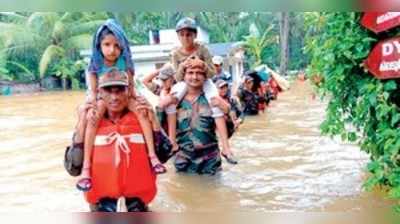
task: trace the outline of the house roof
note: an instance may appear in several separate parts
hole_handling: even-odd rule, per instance
[[[214,55],[226,56],[234,50],[239,47],[240,47],[240,42],[229,42],[225,43],[219,43],[209,44],[208,47],[210,51],[211,54]]]

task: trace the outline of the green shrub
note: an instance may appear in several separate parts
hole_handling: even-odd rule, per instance
[[[359,144],[361,149],[369,154],[371,160],[368,164],[367,169],[371,174],[364,184],[365,189],[370,190],[377,186],[387,186],[389,190],[388,194],[391,198],[400,199],[400,130],[399,126],[400,120],[399,102],[400,102],[399,80],[378,80],[363,68],[363,62],[367,57],[373,46],[380,40],[399,33],[396,29],[378,36],[360,25],[361,13],[348,12],[344,13],[323,13],[309,15],[307,22],[314,30],[307,35],[306,51],[311,54],[311,62],[307,70],[308,76],[322,78],[318,86],[319,93],[329,101],[326,117],[321,126],[322,133],[332,136],[341,136],[343,140]]]

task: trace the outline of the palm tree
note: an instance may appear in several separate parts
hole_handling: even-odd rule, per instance
[[[27,62],[33,59],[32,65],[28,66],[40,75],[35,78],[40,80],[44,78],[50,68],[54,68],[55,63],[63,59],[76,60],[79,56],[79,50],[85,48],[89,48],[91,43],[93,33],[98,26],[107,18],[107,15],[102,13],[91,13],[69,12],[62,13],[52,12],[37,12],[29,14],[13,13],[0,13],[0,28],[5,31],[0,33],[0,38],[4,46],[3,50],[0,51],[0,55],[5,53],[10,58],[17,58]]]
[[[248,51],[254,58],[254,63],[252,66],[253,68],[263,64],[262,58],[263,52],[267,47],[269,45],[277,41],[277,36],[272,34],[271,31],[273,28],[273,26],[269,26],[264,32],[262,35],[259,34],[257,26],[253,23],[250,27],[250,35],[246,36],[245,39],[244,46]]]

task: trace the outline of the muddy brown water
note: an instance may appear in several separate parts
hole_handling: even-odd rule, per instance
[[[391,202],[386,199],[383,192],[363,192],[362,183],[366,177],[365,168],[369,156],[359,150],[357,146],[340,142],[320,135],[319,126],[324,117],[325,103],[311,98],[312,88],[306,83],[296,82],[289,91],[281,94],[278,100],[273,102],[264,114],[254,117],[248,117],[231,141],[235,153],[240,160],[240,164],[235,166],[224,163],[222,172],[214,177],[176,174],[170,161],[168,165],[168,173],[158,177],[158,193],[155,200],[150,204],[153,211],[322,211],[334,212],[361,211],[390,208]],[[71,177],[63,170],[62,161],[65,146],[69,143],[76,118],[75,107],[84,100],[84,92],[54,92],[6,97],[0,97],[0,204],[3,211],[87,211],[88,208],[80,192],[75,189],[75,179]]]

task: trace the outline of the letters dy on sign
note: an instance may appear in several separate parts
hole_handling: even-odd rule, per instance
[[[379,79],[383,79],[400,78],[400,37],[395,37],[390,39],[379,42],[373,49],[364,63],[366,67],[375,77]]]

